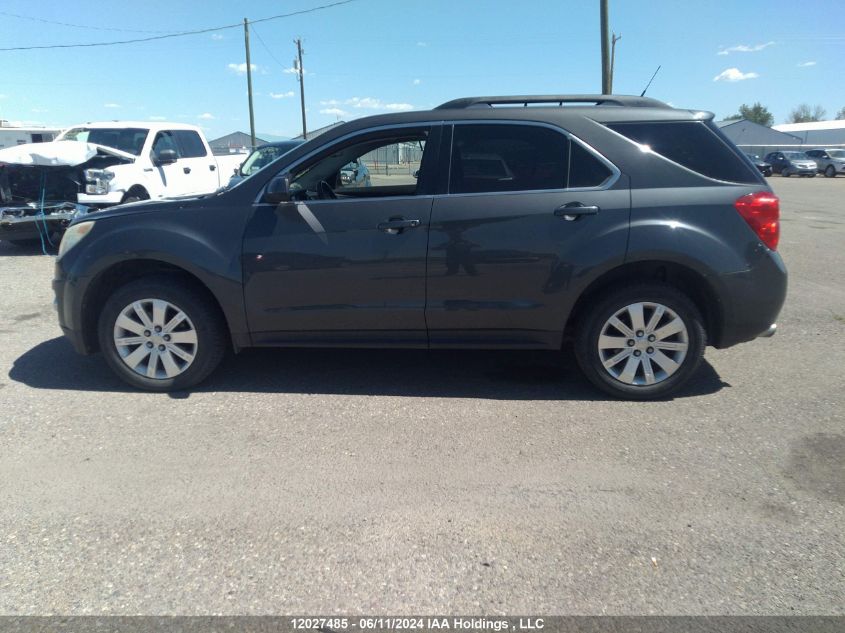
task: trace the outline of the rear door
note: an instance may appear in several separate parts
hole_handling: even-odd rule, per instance
[[[179,147],[180,163],[183,174],[187,177],[185,181],[186,187],[185,194],[201,194],[210,193],[216,190],[220,184],[216,161],[197,131],[193,130],[174,130],[173,134]]]
[[[630,198],[626,180],[613,165],[560,129],[546,124],[519,122],[458,123],[451,126],[452,135],[444,133],[444,152],[452,143],[448,194],[436,197],[432,212],[428,254],[426,317],[431,347],[473,346],[554,348],[560,345],[566,317],[581,275],[616,258],[620,264],[624,257],[629,224]]]

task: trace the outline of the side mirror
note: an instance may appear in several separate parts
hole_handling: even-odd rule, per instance
[[[155,165],[163,165],[175,163],[177,160],[177,155],[175,150],[171,149],[164,149],[155,154],[154,161]]]
[[[290,183],[289,176],[285,174],[273,177],[268,184],[263,198],[264,202],[272,204],[279,204],[290,201]]]

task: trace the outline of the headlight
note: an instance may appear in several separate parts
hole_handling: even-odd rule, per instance
[[[86,183],[85,193],[90,194],[106,194],[109,190],[109,183],[114,177],[114,173],[107,170],[99,169],[86,169],[84,172]]]
[[[68,251],[81,241],[93,228],[94,221],[88,221],[70,226],[63,235],[59,248],[58,257],[60,258]]]

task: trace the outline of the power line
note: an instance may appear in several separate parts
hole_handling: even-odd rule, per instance
[[[111,46],[153,41],[207,33],[243,27],[243,22],[230,25],[172,33],[150,37],[116,41],[74,44],[63,44],[0,48],[0,52],[11,51],[57,49]],[[351,3],[358,0],[339,0],[335,2],[293,12],[271,16],[251,21],[250,24],[258,23],[301,15],[315,12]]]
[[[102,31],[113,31],[137,33],[172,33],[172,31],[150,30],[129,29],[113,27],[100,27],[89,25],[82,25],[57,21],[0,11],[0,15],[43,23],[83,29]]]
[[[270,56],[278,65],[284,69],[289,68],[280,61],[279,61],[270,49],[252,23],[250,23],[251,30],[258,38],[260,42],[264,48]]]

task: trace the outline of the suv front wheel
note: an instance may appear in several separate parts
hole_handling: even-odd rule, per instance
[[[100,315],[98,330],[100,348],[112,370],[131,386],[152,391],[168,391],[188,388],[200,382],[214,370],[225,354],[227,337],[216,307],[208,297],[191,285],[177,278],[157,276],[139,279],[116,290],[107,301]]]
[[[696,370],[703,356],[706,338],[701,315],[695,305],[682,293],[673,287],[660,284],[641,284],[627,288],[613,290],[588,311],[580,322],[576,335],[575,350],[580,367],[591,382],[609,394],[619,398],[645,400],[665,397],[683,386]]]

